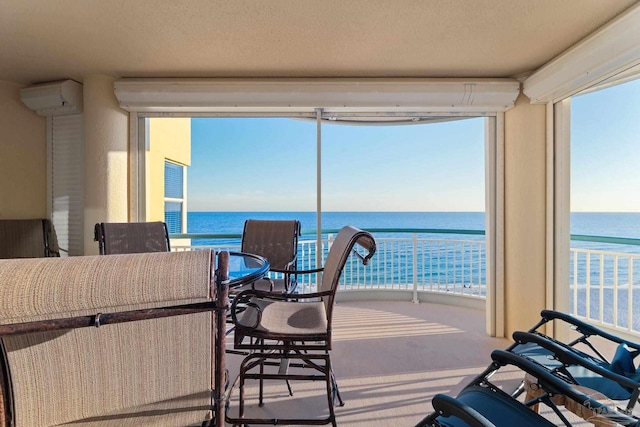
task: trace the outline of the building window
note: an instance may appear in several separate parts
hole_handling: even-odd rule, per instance
[[[165,161],[164,180],[164,212],[165,222],[167,225],[169,233],[183,233],[183,222],[185,206],[184,193],[184,185],[185,181],[184,176],[185,170],[184,166],[169,161]]]

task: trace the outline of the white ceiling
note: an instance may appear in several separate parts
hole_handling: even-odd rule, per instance
[[[25,85],[70,78],[82,82],[85,75],[100,74],[116,77],[518,77],[532,72],[640,0],[211,0],[0,0],[0,79]]]

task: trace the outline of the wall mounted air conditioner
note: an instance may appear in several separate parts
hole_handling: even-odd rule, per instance
[[[21,99],[26,106],[35,111],[38,115],[48,117],[75,114],[81,113],[83,108],[83,95],[82,84],[72,80],[61,81],[41,84],[26,88],[20,90],[20,95]]]

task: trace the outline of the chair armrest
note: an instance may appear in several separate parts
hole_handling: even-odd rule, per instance
[[[253,289],[247,289],[235,296],[231,305],[232,312],[236,306],[243,301],[247,301],[253,298],[260,298],[258,299],[286,301],[294,297],[297,300],[318,298],[331,295],[333,293],[329,290],[327,291],[299,294],[276,293],[268,291]]]
[[[495,425],[474,409],[454,398],[443,394],[436,394],[432,400],[432,405],[439,415],[446,417],[453,416],[463,421],[471,427],[495,427]],[[425,424],[419,423],[416,427],[430,424]]]
[[[323,268],[319,268],[307,270],[300,270],[282,269],[270,268],[270,271],[274,272],[290,274],[291,275],[296,275],[309,274],[321,272],[325,269]]]
[[[640,350],[640,344],[626,340],[611,334],[597,327],[582,321],[570,315],[560,312],[552,310],[542,310],[541,315],[544,323],[553,320],[560,320],[569,324],[585,337],[598,336],[605,339],[619,344],[623,343],[636,350]],[[533,333],[533,330],[528,331]]]

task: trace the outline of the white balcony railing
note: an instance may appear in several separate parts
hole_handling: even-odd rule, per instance
[[[570,255],[571,268],[570,273],[570,296],[571,312],[575,315],[594,323],[631,333],[640,334],[640,265],[640,254],[573,248]]]
[[[391,291],[412,293],[414,302],[418,300],[418,294],[423,292],[463,297],[486,298],[486,252],[483,238],[476,240],[420,238],[418,233],[412,233],[407,237],[377,237],[377,253],[368,266],[363,266],[356,257],[349,257],[340,282],[340,291]],[[568,290],[570,294],[570,313],[593,323],[640,336],[640,254],[576,248],[572,248],[570,254],[570,274]],[[316,240],[300,240],[298,255],[298,269],[311,269],[316,267]],[[192,250],[206,247],[221,250],[238,251],[239,247],[238,239],[234,242],[227,238],[227,243],[202,246],[183,246],[173,245],[173,250]],[[298,280],[301,291],[306,292],[316,290],[316,275],[304,275]],[[329,233],[321,246],[323,263],[334,236]]]
[[[350,257],[342,274],[340,285],[341,291],[394,290],[414,293],[421,292],[440,292],[452,295],[469,296],[484,298],[486,291],[485,268],[485,245],[483,240],[475,240],[430,239],[418,238],[418,233],[413,233],[411,238],[376,238],[377,246],[376,255],[367,266],[363,266],[356,257]],[[316,240],[300,240],[298,250],[298,268],[302,270],[316,268]],[[186,246],[172,245],[173,250],[194,250],[207,247],[217,250],[239,251],[239,243],[201,246],[194,245]],[[316,275],[304,275],[297,278],[301,291],[314,291],[316,286]],[[322,260],[324,260],[335,236],[330,233],[322,243]]]

